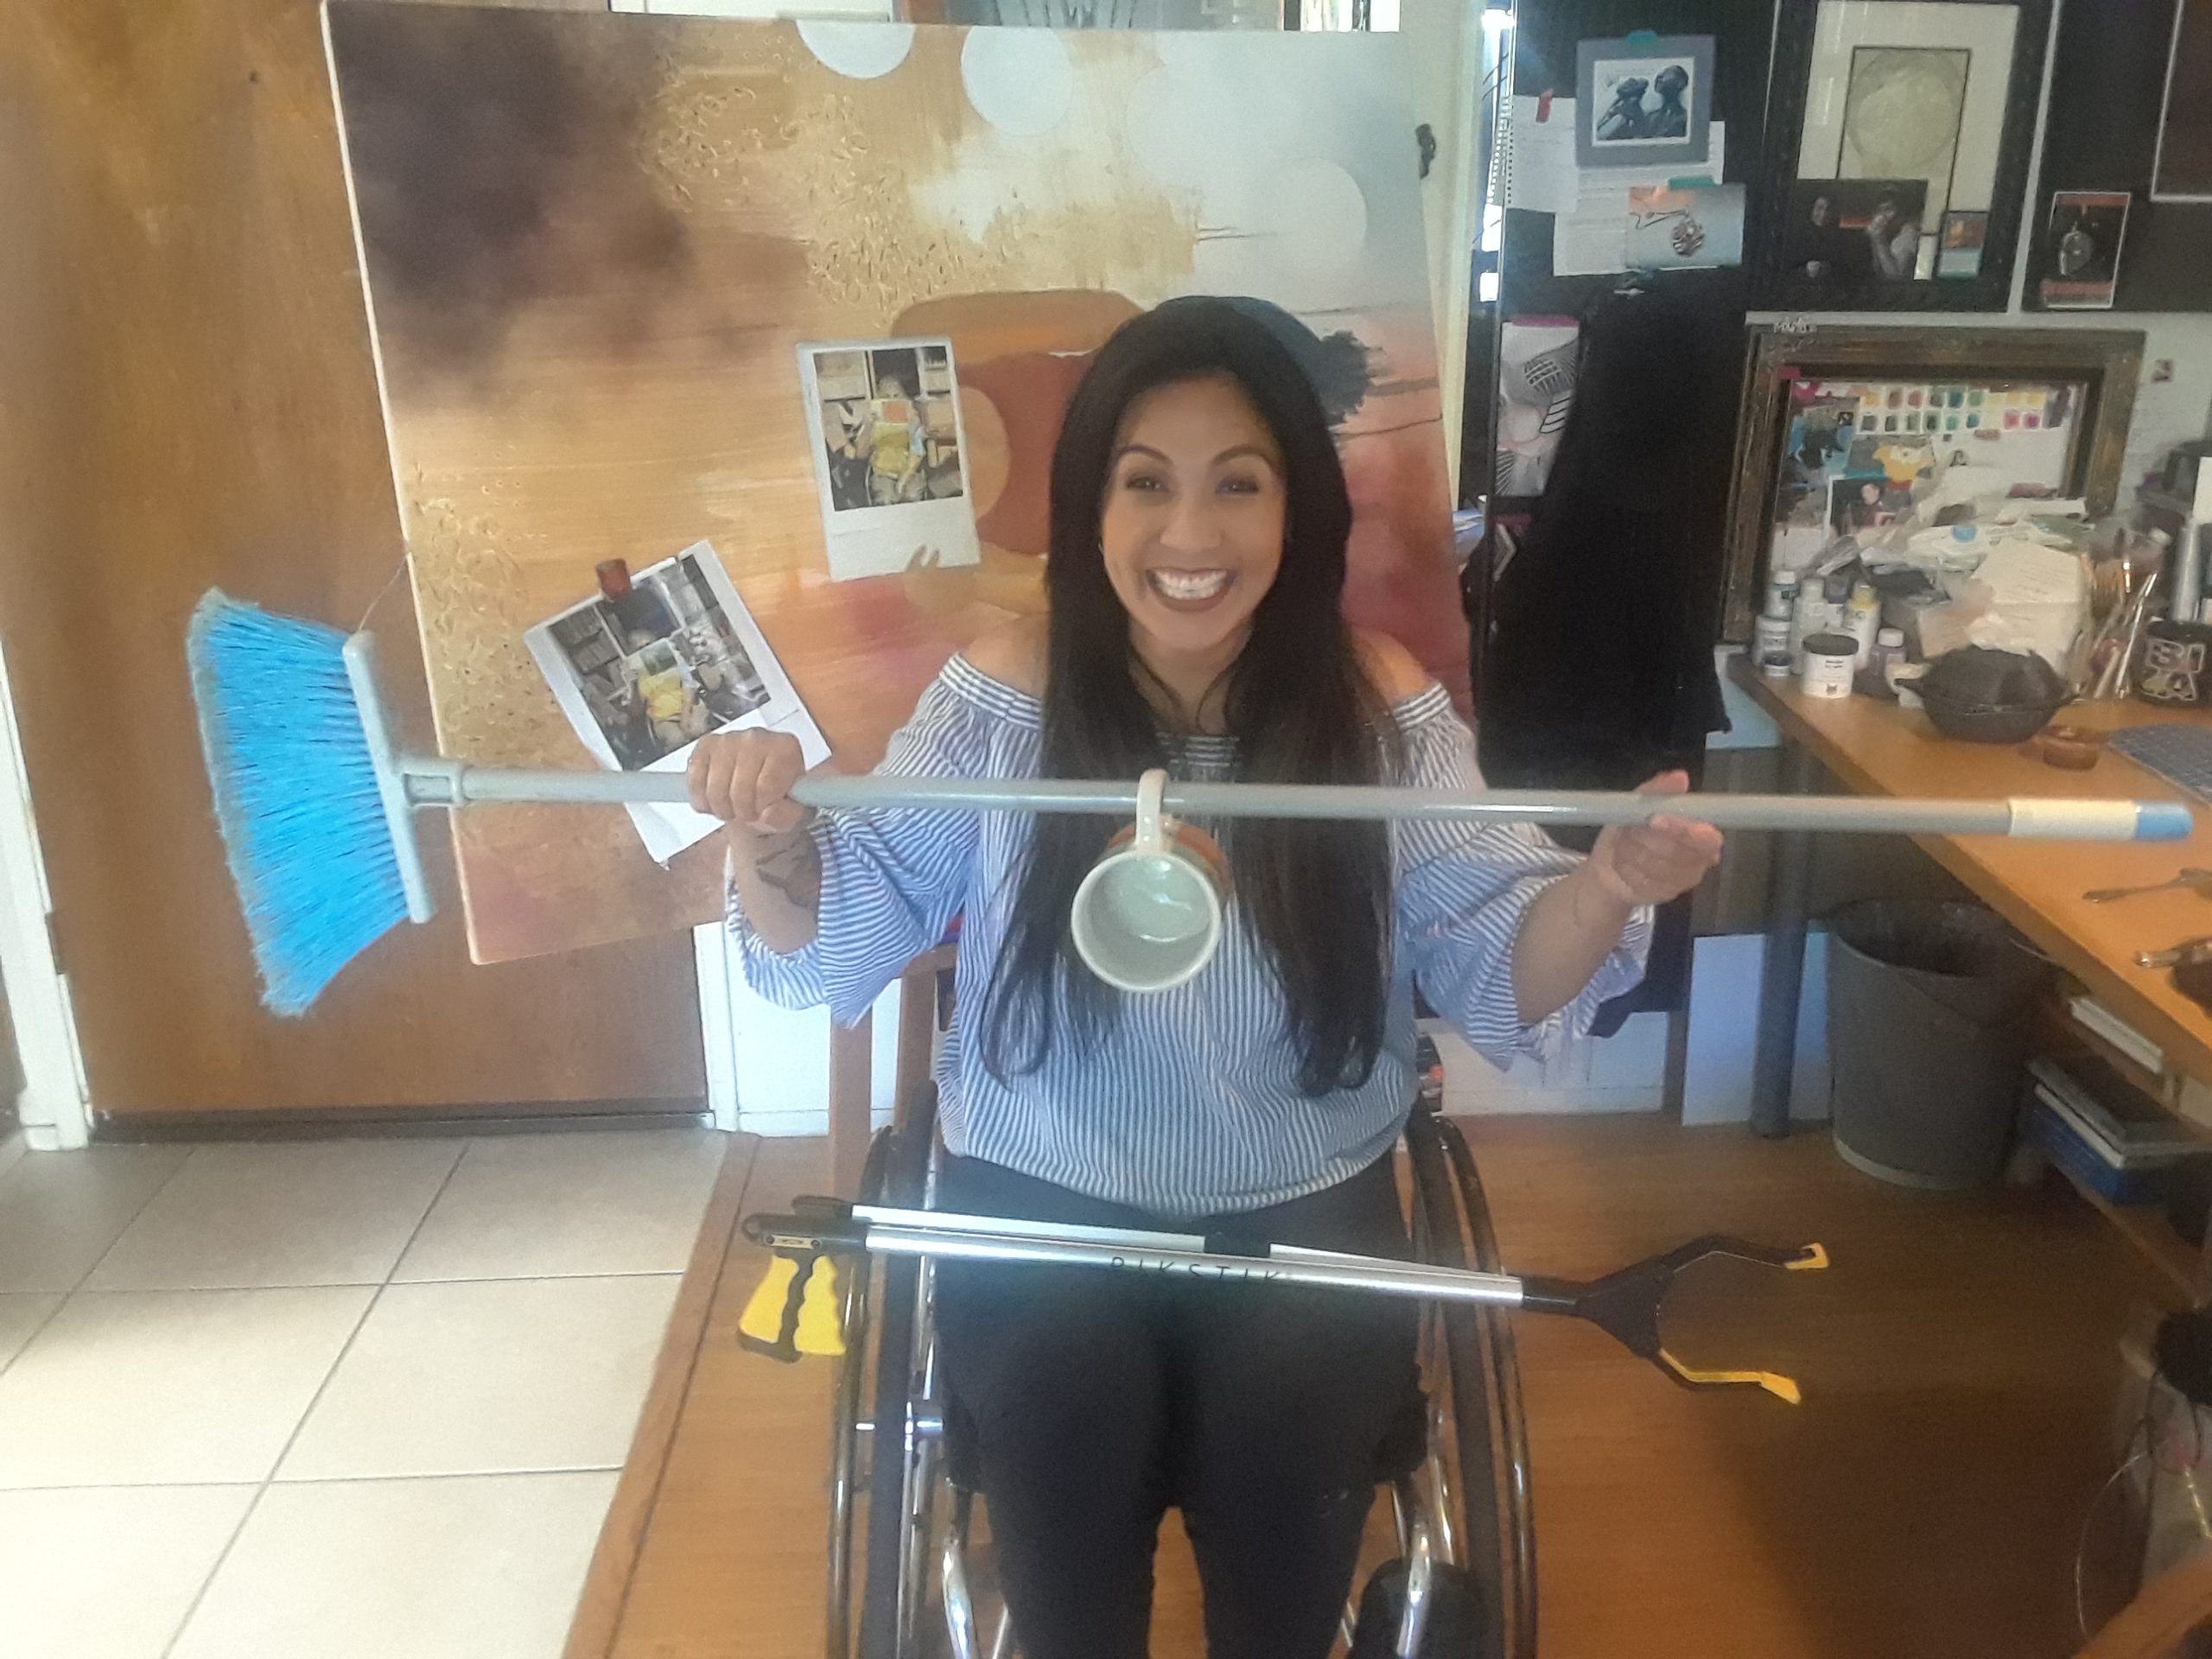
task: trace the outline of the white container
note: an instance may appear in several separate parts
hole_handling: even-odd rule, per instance
[[[1836,620],[1834,608],[1827,600],[1823,584],[1817,579],[1805,582],[1799,589],[1791,620],[1790,650],[1802,666],[1805,643],[1812,636],[1832,631]]]
[[[1800,675],[1800,690],[1807,698],[1842,699],[1850,696],[1856,661],[1856,643],[1849,635],[1822,632],[1807,638],[1803,643],[1803,659]]]
[[[1880,601],[1872,585],[1863,582],[1856,585],[1844,610],[1842,632],[1848,633],[1855,642],[1855,667],[1864,667],[1869,659],[1879,627]]]

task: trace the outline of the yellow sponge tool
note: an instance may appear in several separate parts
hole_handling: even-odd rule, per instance
[[[830,1255],[816,1254],[798,1258],[779,1255],[772,1259],[767,1272],[750,1298],[739,1319],[739,1338],[744,1346],[789,1363],[804,1355],[838,1357],[845,1352],[836,1264]]]

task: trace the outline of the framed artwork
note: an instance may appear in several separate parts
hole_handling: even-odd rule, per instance
[[[2044,309],[2113,309],[2132,196],[2128,192],[2053,192],[2043,264],[2038,270],[2037,293]]]
[[[2006,302],[2049,25],[2050,0],[1810,0],[1780,11],[1755,289],[1763,306],[1825,309],[2003,309]]]
[[[2110,511],[2118,491],[2144,340],[2136,331],[1999,328],[1933,330],[1859,327],[1793,330],[1755,325],[1749,337],[1726,537],[1723,639],[1748,641],[1769,569],[1810,564],[1839,533],[1879,524],[1928,461],[1973,469],[1996,484],[2025,483],[2086,498],[2092,515]]]
[[[1624,38],[1583,40],[1577,44],[1576,161],[1584,168],[1707,164],[1710,158],[1710,128],[1713,79],[1713,37],[1707,35],[1660,36],[1637,34]]]
[[[587,766],[623,754],[590,699],[603,696],[630,755],[662,762],[773,662],[841,764],[867,768],[948,656],[989,626],[1044,609],[1052,452],[1072,391],[1114,329],[1142,309],[1187,294],[1234,295],[1305,368],[1334,430],[1354,499],[1345,613],[1396,635],[1465,702],[1469,652],[1453,551],[1422,204],[1414,162],[1411,36],[1225,29],[1167,32],[712,20],[539,9],[334,3],[327,25],[368,308],[435,727],[443,753],[491,765]],[[453,819],[471,949],[480,961],[505,961],[691,926],[719,913],[720,855],[696,844],[662,864],[624,813],[516,806]],[[621,559],[676,612],[699,584],[645,578],[705,542],[728,579],[689,632],[646,616],[620,669],[591,647],[587,616],[541,673],[530,632],[591,600],[598,565]]]
[[[2153,201],[2212,203],[2212,0],[2177,0],[2150,193]]]

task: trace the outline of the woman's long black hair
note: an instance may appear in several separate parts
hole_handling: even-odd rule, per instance
[[[1402,746],[1340,612],[1351,511],[1341,464],[1316,388],[1277,329],[1244,302],[1197,297],[1171,302],[1125,324],[1104,346],[1071,401],[1052,461],[1048,589],[1050,612],[1040,772],[1050,778],[1130,778],[1168,761],[1158,712],[1140,683],[1147,672],[1132,649],[1128,617],[1109,580],[1099,541],[1103,501],[1125,411],[1138,396],[1160,385],[1224,374],[1243,389],[1272,433],[1283,457],[1287,508],[1282,563],[1224,687],[1226,730],[1236,741],[1235,776],[1250,781],[1372,783],[1397,770]],[[1303,1089],[1315,1095],[1364,1083],[1380,1051],[1386,1004],[1392,868],[1384,824],[1243,819],[1223,826],[1236,901],[1230,916],[1252,933],[1281,984]],[[1116,994],[1080,963],[1069,922],[1074,893],[1115,827],[1094,817],[1038,816],[984,1023],[984,1059],[995,1075],[1036,1069],[1052,1046],[1063,1015],[1078,1042],[1091,1043],[1113,1016]]]

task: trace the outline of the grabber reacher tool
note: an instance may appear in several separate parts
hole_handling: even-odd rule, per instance
[[[1198,1235],[1049,1224],[803,1197],[789,1213],[751,1215],[743,1224],[746,1235],[777,1256],[740,1321],[746,1345],[780,1358],[842,1351],[842,1336],[821,1323],[836,1306],[835,1264],[841,1256],[868,1254],[1118,1270],[1222,1284],[1294,1284],[1387,1295],[1488,1304],[1507,1309],[1570,1317],[1594,1325],[1681,1386],[1697,1389],[1754,1386],[1796,1405],[1802,1395],[1793,1378],[1764,1370],[1702,1370],[1687,1365],[1666,1347],[1661,1331],[1662,1306],[1678,1274],[1707,1258],[1729,1257],[1795,1271],[1825,1269],[1829,1261],[1821,1244],[1777,1249],[1723,1235],[1705,1236],[1590,1281],[1485,1273],[1243,1239],[1233,1231]]]

